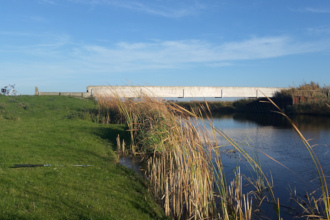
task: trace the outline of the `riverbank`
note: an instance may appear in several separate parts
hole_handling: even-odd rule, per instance
[[[234,101],[207,101],[207,104],[212,114],[222,114],[245,113],[269,113],[275,111],[279,111],[276,106],[269,102],[268,98],[260,98],[258,99],[255,98],[251,99],[242,99]],[[295,103],[293,105],[293,97],[276,97],[271,99],[280,109],[288,115],[311,115],[330,116],[330,98],[326,98]],[[195,111],[201,106],[205,106],[206,101],[193,101],[189,102],[176,102],[174,103],[190,111]]]
[[[147,190],[145,181],[132,171],[118,164],[118,156],[114,153],[115,145],[115,139],[118,134],[125,136],[125,129],[122,125],[104,124],[94,123],[91,118],[90,109],[95,109],[95,102],[91,100],[60,96],[18,96],[14,97],[0,96],[0,144],[1,148],[0,159],[0,196],[2,201],[0,205],[0,219],[160,219],[165,218],[162,210],[153,200]],[[27,167],[15,168],[15,164],[39,164],[51,166],[35,167]]]

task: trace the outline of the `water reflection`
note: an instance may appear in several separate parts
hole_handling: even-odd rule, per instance
[[[120,164],[121,164],[130,169],[131,169],[137,173],[141,174],[142,175],[144,174],[141,162],[141,158],[137,157],[124,156],[120,158]]]
[[[241,123],[250,122],[256,123],[257,125],[264,126],[272,126],[278,128],[291,128],[291,125],[285,117],[277,113],[264,114],[260,113],[251,113],[247,114],[239,113],[228,115],[213,115],[214,120],[220,120],[233,118],[236,121]],[[322,116],[300,115],[290,117],[294,123],[298,126],[300,130],[305,130],[305,129],[309,130],[313,129],[318,130],[322,129],[326,130],[330,130],[330,117]]]
[[[229,117],[220,117],[214,118],[214,123],[217,128],[221,130],[238,143],[250,153],[253,148],[258,155],[263,170],[268,176],[273,178],[275,196],[280,198],[281,204],[285,206],[291,206],[290,197],[290,190],[295,188],[300,196],[303,197],[306,191],[311,192],[320,188],[316,169],[302,141],[283,116],[275,114],[236,114]],[[321,163],[326,176],[330,176],[330,162],[329,158],[330,152],[330,117],[303,116],[293,117],[294,122],[309,141]],[[238,154],[235,158],[231,155],[223,154],[223,162],[229,178],[233,177],[233,169],[240,164],[246,177],[251,175],[251,169]],[[225,146],[219,149],[223,152],[231,148],[222,137],[218,137],[219,144]],[[294,217],[290,214],[282,213],[283,219],[290,219]],[[320,196],[320,190],[315,194]],[[293,212],[287,208],[286,212]]]

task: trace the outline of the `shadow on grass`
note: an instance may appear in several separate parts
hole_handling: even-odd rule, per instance
[[[94,134],[100,137],[110,143],[111,146],[113,151],[116,151],[117,149],[117,144],[116,139],[119,134],[121,140],[125,139],[126,144],[129,144],[130,139],[130,135],[128,131],[127,130],[128,128],[124,125],[118,125],[114,127],[104,127],[95,129]]]

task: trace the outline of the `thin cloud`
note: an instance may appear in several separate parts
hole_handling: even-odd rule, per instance
[[[306,12],[319,13],[330,13],[330,8],[313,8],[307,7],[309,8],[305,8],[300,11]]]
[[[330,34],[330,26],[326,25],[321,25],[323,26],[312,27],[307,29],[307,31],[309,34],[318,35]]]
[[[41,56],[46,58],[54,54],[62,54],[67,47],[71,45],[71,36],[64,34],[42,33],[38,34],[29,32],[0,32],[0,36],[8,38],[20,38],[24,40],[14,45],[8,44],[0,46],[0,56],[2,52],[3,53],[17,53],[19,58],[24,55],[35,56]]]
[[[166,4],[162,4],[159,2],[153,3],[152,1],[148,1],[147,3],[139,1],[119,0],[68,0],[77,3],[89,4],[94,5],[105,5],[118,7],[123,8],[129,10],[138,11],[149,14],[165,17],[174,18],[178,18],[198,13],[201,10],[205,9],[205,7],[197,1],[187,4],[183,6],[179,6],[179,1],[171,1]]]
[[[40,3],[43,3],[55,5],[55,1],[51,0],[39,0]]]
[[[39,16],[30,16],[28,17],[27,18],[27,19],[33,22],[40,23],[46,23],[49,21],[43,17]]]
[[[192,6],[185,8],[176,9],[163,6],[148,5],[140,3],[141,2],[134,2],[130,1],[132,2],[116,2],[115,5],[124,8],[131,10],[134,10],[156,15],[166,17],[173,17],[177,18],[182,17],[193,14],[197,11],[197,8],[196,8]]]

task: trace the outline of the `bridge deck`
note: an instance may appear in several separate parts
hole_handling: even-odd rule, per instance
[[[178,98],[197,98],[201,97],[203,98],[214,97],[218,98],[231,97],[243,98],[256,97],[256,98],[268,96],[268,97],[272,97],[278,92],[286,88],[270,87],[200,87],[168,86],[88,86],[86,96],[106,95],[110,95],[117,94],[122,97],[138,97],[142,95],[146,95],[155,97]]]

